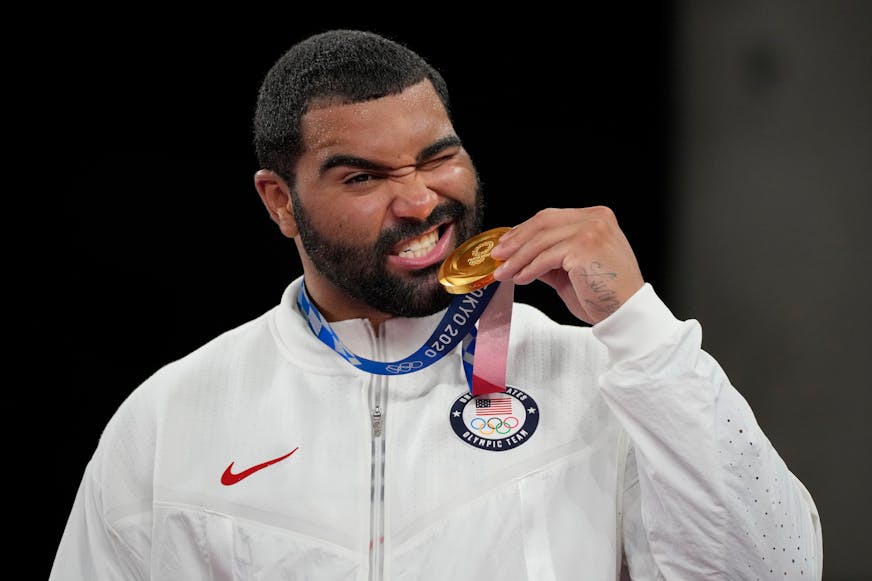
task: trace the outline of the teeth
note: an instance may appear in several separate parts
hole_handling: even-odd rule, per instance
[[[434,230],[431,232],[411,241],[406,249],[401,250],[398,254],[406,258],[417,258],[425,255],[434,247],[438,240],[438,232]]]

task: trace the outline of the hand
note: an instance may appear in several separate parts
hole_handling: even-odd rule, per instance
[[[512,280],[515,284],[526,285],[538,279],[554,288],[574,316],[587,323],[595,324],[605,319],[642,287],[644,281],[632,248],[619,226],[612,210],[602,206],[572,209],[544,209],[502,236],[491,252],[491,258],[504,262],[494,273],[494,278],[499,281]]]

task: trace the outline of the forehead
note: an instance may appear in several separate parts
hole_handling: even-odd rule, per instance
[[[430,82],[425,80],[404,90],[398,94],[360,103],[346,104],[326,104],[309,110],[302,118],[302,134],[306,148],[306,155],[313,155],[321,159],[340,153],[357,155],[386,162],[405,161],[407,156],[416,154],[425,147],[440,138],[453,134],[453,128],[445,108]]]

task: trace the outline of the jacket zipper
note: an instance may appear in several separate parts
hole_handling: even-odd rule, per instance
[[[384,396],[381,376],[374,376],[370,414],[372,432],[371,449],[372,466],[371,471],[371,501],[370,524],[370,571],[369,580],[374,581],[379,581],[383,580],[384,554],[383,548],[384,536],[384,469],[385,443],[383,434],[384,426]]]

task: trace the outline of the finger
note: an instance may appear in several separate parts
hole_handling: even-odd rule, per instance
[[[570,248],[565,242],[573,235],[574,225],[569,224],[561,226],[553,226],[549,228],[526,228],[508,240],[500,253],[491,252],[492,257],[503,262],[494,274],[496,280],[506,280],[510,278],[521,284],[529,283],[538,275],[546,272],[552,268],[560,268],[562,260],[555,252],[569,252]],[[504,243],[501,237],[499,246]]]
[[[517,284],[528,284],[540,277],[554,270],[565,271],[565,263],[573,247],[564,239],[546,240],[541,236],[535,243],[529,243],[516,253],[507,263],[506,273],[511,273],[511,279]]]
[[[491,256],[497,260],[505,260],[533,240],[545,233],[551,232],[556,228],[570,224],[578,220],[580,216],[578,209],[560,209],[548,208],[538,212],[532,217],[514,227],[509,231],[501,236],[497,245],[492,249]]]

